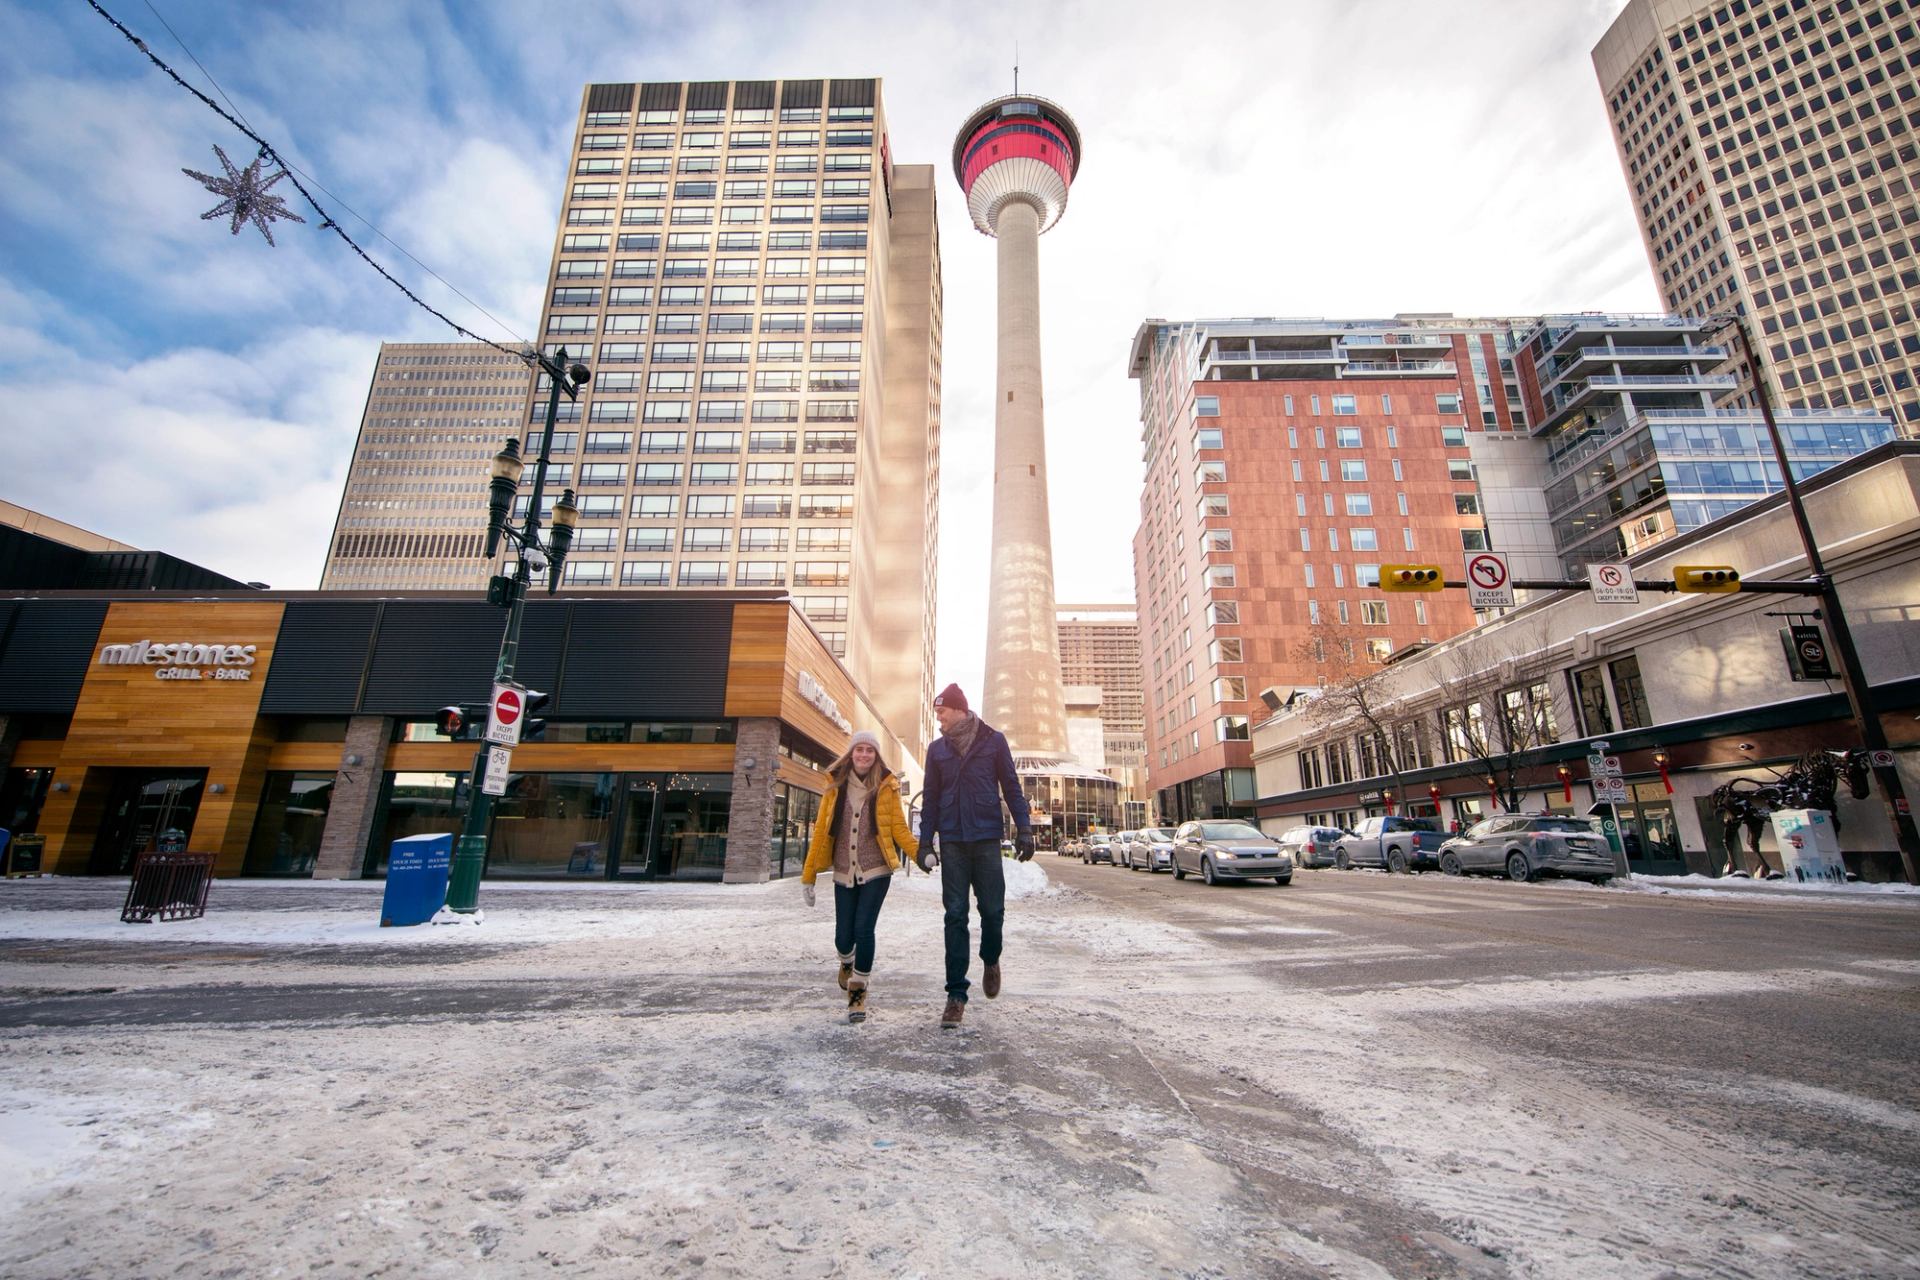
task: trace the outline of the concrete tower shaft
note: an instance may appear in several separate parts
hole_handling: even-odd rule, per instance
[[[1059,653],[1048,503],[1039,317],[1038,238],[1061,217],[1079,160],[1080,136],[1070,117],[1046,99],[1015,95],[993,100],[971,116],[957,137],[952,160],[976,227],[997,240],[997,377],[991,573],[983,714],[1022,755],[1065,757],[1068,745]]]

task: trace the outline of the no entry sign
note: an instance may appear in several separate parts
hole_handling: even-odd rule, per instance
[[[513,685],[500,684],[494,686],[485,740],[495,744],[510,747],[517,745],[520,739],[523,721],[524,691]]]
[[[1471,606],[1476,609],[1514,606],[1515,600],[1507,560],[1503,554],[1489,551],[1469,553],[1466,558],[1466,578],[1469,590]]]

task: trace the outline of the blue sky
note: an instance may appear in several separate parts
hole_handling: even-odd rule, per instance
[[[1126,375],[1127,344],[1141,319],[1244,315],[1519,314],[1544,310],[1654,310],[1658,304],[1587,56],[1622,0],[1271,3],[1199,9],[1148,3],[782,4],[251,3],[101,0],[191,81],[208,86],[153,12],[156,7],[257,128],[296,163],[504,323],[460,301],[339,208],[344,225],[395,273],[477,332],[505,339],[534,332],[580,90],[589,81],[881,76],[898,161],[939,165],[946,310],[940,678],[979,682],[986,590],[992,383],[992,244],[971,230],[945,165],[953,131],[973,106],[1008,88],[1016,36],[1024,86],[1062,102],[1081,124],[1087,151],[1066,217],[1042,244],[1043,335],[1058,593],[1064,601],[1128,599],[1140,473],[1136,390]],[[215,200],[179,169],[217,170],[213,143],[244,165],[247,141],[155,70],[81,0],[1,5],[10,35],[0,55],[0,412],[13,460],[0,496],[105,534],[289,589],[316,584],[379,341],[451,336],[315,227],[278,225],[279,248],[198,218]]]

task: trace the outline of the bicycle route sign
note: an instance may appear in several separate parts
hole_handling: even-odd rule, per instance
[[[1507,560],[1504,554],[1489,551],[1473,552],[1466,557],[1465,572],[1470,595],[1470,606],[1475,609],[1511,607],[1516,604]]]

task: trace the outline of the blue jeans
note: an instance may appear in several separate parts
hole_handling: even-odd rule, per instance
[[[987,965],[997,964],[1002,953],[1005,891],[1003,860],[998,840],[968,841],[951,840],[941,837],[940,850],[945,932],[946,990],[949,996],[964,1003],[967,999],[970,942],[968,892],[970,887],[979,909],[981,931],[980,958]]]
[[[837,951],[842,957],[852,953],[854,969],[863,975],[871,973],[876,949],[875,925],[891,881],[891,876],[881,876],[851,887],[834,883],[836,917],[835,942]]]

